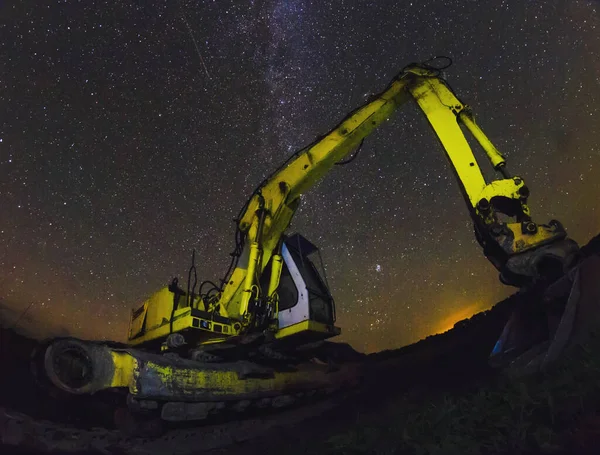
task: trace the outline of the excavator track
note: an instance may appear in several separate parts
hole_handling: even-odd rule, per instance
[[[37,342],[0,328],[3,364],[10,367],[11,375],[3,377],[0,393],[0,449],[14,447],[34,453],[121,453],[144,454],[173,453],[173,446],[181,454],[223,447],[269,433],[277,426],[291,426],[321,414],[337,405],[352,391],[359,378],[357,373],[363,366],[361,355],[350,364],[337,367],[331,364],[316,362],[303,362],[297,365],[273,364],[269,366],[255,362],[230,362],[239,370],[243,364],[246,375],[234,376],[238,381],[246,381],[248,393],[241,396],[217,394],[218,401],[193,401],[188,397],[183,401],[180,394],[177,402],[155,393],[150,401],[147,395],[132,395],[128,386],[101,389],[103,374],[106,379],[109,368],[98,368],[107,357],[128,358],[132,363],[169,365],[182,373],[191,370],[178,367],[208,368],[221,374],[228,369],[226,363],[218,366],[180,359],[172,355],[152,354],[117,343],[88,341],[66,338]],[[341,361],[340,354],[347,358],[357,353],[344,344],[332,343],[324,349],[332,354],[332,360]],[[279,389],[266,394],[264,381],[278,385]],[[170,414],[180,418],[165,420],[161,418],[161,411],[170,408]],[[67,391],[52,382],[52,376],[66,382]],[[113,380],[117,371],[123,371],[124,362],[112,370]],[[86,387],[100,389],[93,393],[84,393]],[[188,404],[196,411],[191,421]],[[49,372],[44,369],[47,363],[53,366]],[[231,383],[230,389],[243,386]],[[130,378],[138,377],[135,371]],[[250,369],[247,364],[257,364]]]
[[[332,408],[359,383],[361,362],[357,361],[338,365],[318,361],[293,364],[273,361],[269,364],[243,360],[232,362],[210,363],[196,361],[169,354],[165,355],[131,348],[121,344],[62,338],[43,342],[35,349],[31,359],[38,390],[45,392],[31,411],[14,406],[0,407],[0,443],[34,449],[36,453],[52,451],[74,452],[150,454],[171,452],[175,444],[179,453],[189,453],[223,447],[265,434],[280,425],[291,425],[320,414]],[[345,345],[326,346],[339,356]]]
[[[304,361],[296,364],[272,361],[265,364],[249,360],[240,360],[232,362],[204,362],[183,358],[175,354],[160,354],[99,342],[65,338],[46,343],[34,356],[34,366],[43,380],[64,392],[75,395],[88,395],[106,391],[116,391],[124,396],[125,411],[116,414],[115,422],[129,431],[139,425],[131,423],[132,418],[142,424],[142,433],[154,433],[158,430],[151,423],[148,431],[143,429],[144,423],[158,420],[171,423],[209,420],[217,417],[222,419],[237,418],[247,412],[284,408],[312,401],[314,397],[331,394],[337,390],[351,388],[359,381],[359,363],[349,363],[334,365],[330,362]]]

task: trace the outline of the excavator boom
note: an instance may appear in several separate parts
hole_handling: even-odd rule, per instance
[[[519,287],[537,278],[541,271],[537,269],[541,261],[549,256],[559,259],[559,267],[577,247],[571,241],[564,242],[567,233],[556,220],[547,225],[538,225],[532,221],[527,201],[529,190],[522,177],[510,177],[506,167],[506,160],[478,126],[469,107],[462,103],[433,66],[412,63],[404,68],[384,91],[377,95],[369,102],[348,115],[344,120],[324,136],[295,154],[257,189],[247,205],[239,221],[239,229],[250,242],[250,248],[244,251],[242,265],[238,266],[224,286],[219,302],[227,311],[230,316],[243,318],[247,312],[256,278],[263,273],[296,211],[300,195],[308,190],[400,107],[413,99],[424,114],[439,140],[457,178],[480,242],[488,259],[499,269],[503,282]],[[470,132],[483,149],[494,170],[500,172],[504,178],[487,183],[468,143],[461,124]],[[514,223],[502,223],[499,214],[515,218]]]

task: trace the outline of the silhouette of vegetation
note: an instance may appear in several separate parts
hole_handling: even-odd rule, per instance
[[[345,454],[395,453],[404,454],[472,454],[589,453],[600,443],[600,416],[597,411],[600,404],[600,334],[594,334],[588,343],[572,348],[562,360],[549,372],[524,378],[501,377],[478,385],[468,392],[436,391],[415,388],[391,401],[379,413],[359,418],[351,428],[329,438],[321,447],[315,448],[314,453]]]

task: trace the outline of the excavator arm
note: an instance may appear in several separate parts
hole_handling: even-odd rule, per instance
[[[540,279],[554,279],[562,274],[571,263],[578,250],[577,244],[566,237],[566,231],[558,221],[552,220],[547,224],[539,224],[533,221],[527,202],[530,192],[522,177],[509,175],[505,159],[477,124],[470,108],[459,100],[443,78],[424,74],[419,66],[412,66],[407,70],[420,73],[408,90],[425,115],[444,149],[457,179],[474,224],[475,235],[488,259],[500,272],[500,279],[504,284],[521,287]],[[481,147],[494,170],[502,176],[498,180],[486,182],[463,132],[462,125]]]
[[[477,125],[470,108],[460,101],[446,82],[440,77],[438,69],[426,64],[411,64],[404,68],[386,89],[366,104],[348,115],[343,121],[328,133],[297,153],[260,185],[247,204],[239,221],[239,229],[247,241],[238,265],[225,283],[217,305],[226,310],[227,316],[247,321],[249,305],[262,293],[269,297],[277,288],[277,271],[271,274],[274,279],[268,289],[262,290],[256,284],[274,254],[279,259],[278,246],[298,206],[300,195],[311,188],[338,162],[350,153],[361,141],[409,100],[413,99],[424,114],[439,140],[457,178],[475,227],[476,236],[486,256],[500,272],[501,280],[506,284],[517,286],[525,285],[547,271],[549,265],[558,267],[562,271],[564,262],[577,248],[573,241],[566,240],[566,232],[556,220],[547,225],[534,223],[527,202],[529,191],[522,177],[511,177],[506,168],[506,160]],[[464,134],[463,126],[482,147],[493,168],[501,174],[502,178],[488,183],[485,179]],[[507,217],[514,218],[513,222],[503,221]]]

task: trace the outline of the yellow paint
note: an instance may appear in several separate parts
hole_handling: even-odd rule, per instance
[[[135,389],[135,383],[133,379],[134,372],[137,368],[137,360],[128,353],[123,351],[111,351],[114,368],[113,376],[110,383],[110,387],[126,387]]]
[[[208,365],[203,369],[195,369],[186,367],[160,364],[154,361],[143,361],[143,368],[135,356],[135,352],[129,352],[118,350],[110,350],[114,371],[113,376],[104,385],[98,386],[95,390],[119,387],[128,387],[131,394],[136,395],[142,392],[137,385],[142,375],[159,376],[161,385],[153,399],[169,399],[171,392],[176,391],[179,396],[192,396],[201,390],[217,397],[232,398],[246,394],[258,394],[265,392],[283,391],[288,388],[301,389],[305,387],[316,388],[339,383],[341,377],[345,377],[346,369],[338,374],[331,374],[326,367],[319,365],[305,365],[297,371],[273,372],[272,377],[263,378],[249,377],[240,377],[237,371],[223,369],[219,364],[212,368]],[[155,387],[157,382],[153,381]]]

